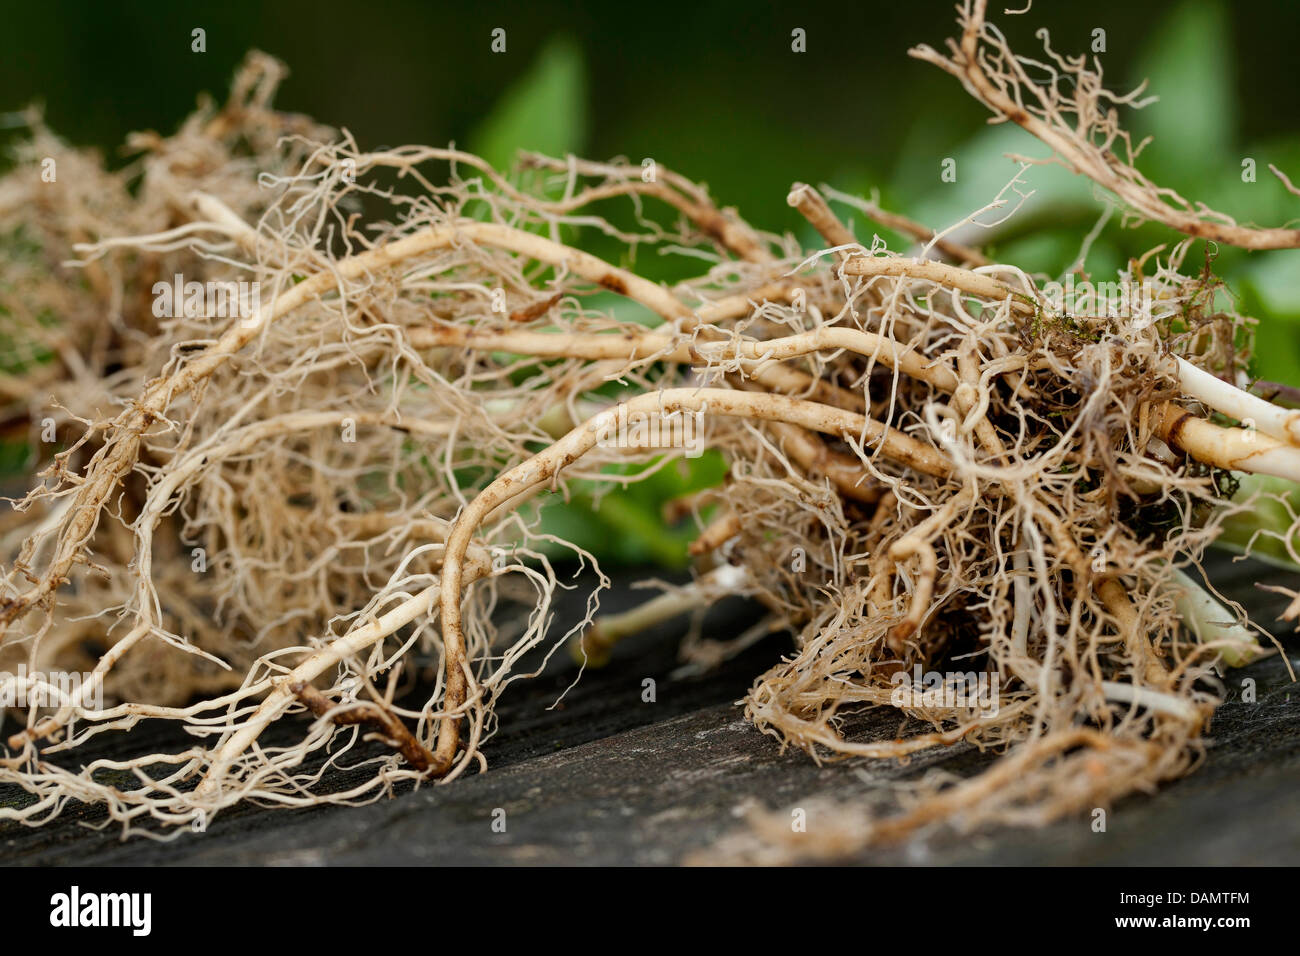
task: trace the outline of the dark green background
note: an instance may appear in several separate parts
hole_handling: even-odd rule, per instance
[[[593,156],[653,154],[712,184],[725,201],[774,199],[770,209],[750,211],[753,218],[787,222],[779,201],[792,178],[819,181],[853,173],[892,177],[904,144],[919,138],[939,152],[950,150],[979,128],[986,115],[951,79],[905,55],[914,42],[938,44],[954,30],[950,2],[807,4],[609,3],[255,3],[234,1],[212,4],[8,2],[0,31],[0,110],[44,99],[52,126],[74,141],[114,148],[128,131],[147,127],[168,131],[192,108],[199,90],[222,96],[235,66],[250,46],[281,56],[293,70],[279,103],[352,130],[362,145],[463,141],[554,36],[570,36],[580,50],[587,77],[587,133],[576,147]],[[1296,42],[1300,37],[1300,5],[1288,0],[1220,9],[1212,41],[1226,55],[1235,102],[1234,133],[1243,143],[1293,135],[1298,131]],[[1046,24],[1062,51],[1084,50],[1093,27],[1108,30],[1107,74],[1125,84],[1180,4],[1102,1],[1087,3],[1039,3],[1026,17],[996,17],[1026,53],[1037,52],[1032,30]],[[508,53],[489,53],[489,31],[499,25],[508,31]],[[808,53],[790,52],[790,30],[798,25],[808,31]],[[207,53],[190,53],[190,30],[199,25],[207,30]]]

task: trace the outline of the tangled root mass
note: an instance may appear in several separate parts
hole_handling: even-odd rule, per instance
[[[949,240],[926,244],[936,259],[902,257],[849,228],[811,187],[796,186],[789,199],[820,233],[825,249],[760,232],[671,171],[528,156],[509,179],[470,154],[422,147],[364,153],[349,136],[270,108],[280,64],[251,56],[225,108],[204,107],[172,137],[134,136],[138,159],[116,173],[58,141],[38,123],[15,172],[0,182],[6,416],[27,425],[42,456],[35,485],[1,524],[0,662],[10,674],[89,673],[80,688],[11,722],[0,777],[31,796],[0,816],[40,824],[76,801],[100,804],[123,825],[175,833],[244,799],[291,806],[371,800],[412,779],[449,780],[486,760],[495,704],[528,653],[603,633],[593,594],[587,618],[566,632],[548,610],[560,581],[551,559],[565,549],[541,524],[544,503],[582,483],[632,482],[684,458],[686,437],[726,457],[726,488],[681,506],[699,528],[696,581],[667,602],[748,593],[795,634],[793,652],[757,679],[743,705],[755,727],[818,758],[896,758],[961,740],[1003,754],[983,775],[926,791],[902,814],[858,820],[834,847],[900,836],[928,823],[1042,822],[1187,774],[1201,758],[1223,666],[1256,652],[1239,607],[1218,634],[1186,626],[1186,583],[1227,514],[1237,471],[1300,477],[1300,451],[1282,434],[1236,428],[1247,329],[1187,240],[1131,265],[1146,296],[1053,304],[1037,278]],[[169,753],[130,754],[130,730],[145,719],[180,723],[192,742]],[[897,740],[860,740],[850,718],[869,707],[896,707],[912,729]],[[659,250],[694,266],[696,278],[670,285],[645,280],[634,265]],[[81,763],[79,751],[102,733],[123,739],[123,758]],[[261,741],[267,727],[306,711],[289,743]],[[30,175],[43,156],[57,159],[57,189]],[[521,599],[532,611],[510,627],[495,610]],[[366,772],[335,781],[350,752]],[[419,681],[413,660],[437,664]],[[368,736],[386,746],[353,751]]]

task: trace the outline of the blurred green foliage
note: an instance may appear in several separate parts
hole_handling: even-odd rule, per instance
[[[532,65],[508,90],[470,136],[467,147],[500,169],[509,169],[520,150],[529,150],[551,155],[580,154],[585,144],[587,124],[587,80],[581,51],[571,39],[560,36],[552,39],[541,51]]]

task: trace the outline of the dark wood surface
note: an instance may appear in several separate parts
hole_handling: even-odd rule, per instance
[[[563,664],[511,690],[500,704],[501,730],[485,747],[491,769],[441,786],[427,786],[361,807],[323,807],[292,811],[243,806],[221,814],[203,834],[188,832],[167,844],[136,837],[125,840],[95,807],[74,806],[52,824],[37,829],[0,822],[0,845],[5,863],[70,865],[379,864],[673,864],[740,827],[739,810],[750,802],[780,810],[806,801],[863,799],[891,780],[939,765],[961,775],[977,771],[988,759],[964,745],[923,753],[909,764],[849,762],[819,767],[801,752],[786,751],[745,723],[736,704],[753,679],[788,649],[788,637],[775,634],[705,678],[676,676],[676,635],[668,629],[627,642],[607,669],[589,673],[552,708],[574,674]],[[1094,833],[1087,818],[1071,819],[1040,829],[1003,829],[962,837],[937,833],[898,847],[867,852],[854,861],[867,864],[1296,864],[1300,857],[1300,685],[1292,684],[1283,658],[1276,656],[1227,675],[1231,696],[1214,717],[1208,761],[1195,774],[1155,793],[1127,798],[1112,809],[1105,833]],[[1269,627],[1285,601],[1254,588],[1256,580],[1295,584],[1295,577],[1259,564],[1220,557],[1213,564],[1214,581]],[[723,634],[754,618],[750,608],[726,604],[714,610],[708,626]],[[866,721],[865,732],[891,738],[899,727],[896,715],[882,712]],[[1255,703],[1241,701],[1241,681],[1249,677],[1258,685]],[[615,607],[637,599],[623,586],[603,604]],[[641,701],[642,680],[656,679],[656,702]],[[1277,630],[1293,661],[1300,653],[1288,629]],[[492,831],[493,810],[506,811],[506,832]],[[143,724],[133,734],[168,733]],[[20,795],[0,792],[0,803]]]

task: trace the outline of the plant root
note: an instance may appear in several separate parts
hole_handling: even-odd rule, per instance
[[[99,805],[120,826],[170,837],[248,799],[279,806],[366,802],[422,781],[445,783],[486,765],[500,696],[566,645],[581,664],[599,664],[621,638],[738,592],[760,601],[768,618],[731,642],[684,645],[688,666],[703,670],[776,628],[789,630],[794,646],[753,683],[743,708],[757,729],[820,760],[901,760],[935,747],[973,746],[997,758],[973,778],[913,780],[900,808],[830,808],[814,839],[794,843],[762,812],[717,854],[760,861],[839,856],[943,827],[1041,823],[1151,788],[1195,769],[1221,688],[1219,668],[1260,654],[1240,613],[1187,586],[1226,518],[1249,507],[1230,496],[1242,471],[1300,481],[1300,428],[1293,410],[1243,391],[1245,326],[1204,270],[1186,269],[1190,239],[1142,259],[1161,314],[1054,307],[1037,277],[869,203],[796,183],[787,196],[827,248],[764,232],[670,169],[645,183],[639,165],[529,156],[509,174],[458,150],[414,146],[363,153],[349,135],[270,108],[283,67],[260,54],[243,66],[226,107],[205,107],[172,137],[135,136],[138,158],[118,173],[60,143],[37,122],[20,161],[55,155],[72,188],[38,196],[29,168],[0,179],[0,237],[27,235],[38,253],[15,257],[0,299],[15,353],[0,366],[5,417],[33,429],[31,490],[0,523],[0,692],[20,689],[10,672],[88,674],[76,690],[13,715],[0,780],[24,792],[0,816],[37,826],[77,803]],[[621,615],[599,615],[600,571],[581,620],[552,626],[563,561],[596,562],[547,523],[556,502],[642,481],[707,451],[725,463],[725,476],[676,507],[697,524],[695,579]],[[947,58],[919,50],[1145,217],[1254,248],[1291,244],[1291,230],[1244,230],[1147,184],[1105,145],[1123,141],[1093,84],[1079,103],[1089,144],[1061,126],[1050,87],[1017,101],[1027,75],[975,4],[963,7],[963,36]],[[822,194],[924,244],[914,257],[859,242]],[[134,756],[132,729],[142,720],[173,722],[185,743]],[[650,282],[630,266],[645,247],[664,252],[676,281]],[[903,720],[896,737],[863,739],[857,721],[874,708]],[[84,762],[86,742],[108,733],[122,758]],[[260,294],[220,308],[208,295],[244,282]],[[619,253],[602,259],[581,247],[591,233]],[[1057,76],[1082,76],[1080,63],[1051,57]],[[171,309],[159,297],[177,275],[184,280]],[[1186,619],[1211,607],[1215,630]]]

